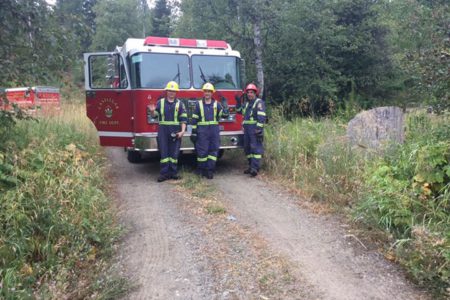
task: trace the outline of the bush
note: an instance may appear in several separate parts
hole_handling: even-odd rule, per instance
[[[83,109],[64,107],[68,114],[50,119],[41,119],[37,122],[21,120],[11,130],[8,141],[0,151],[0,164],[3,176],[0,180],[1,201],[0,206],[0,279],[0,298],[28,298],[32,296],[61,298],[75,290],[91,290],[98,283],[94,280],[90,285],[83,285],[83,278],[89,278],[90,283],[102,267],[102,260],[112,252],[112,245],[119,233],[118,227],[114,224],[109,202],[105,192],[107,188],[104,178],[105,171],[103,159],[98,154],[97,141],[92,143],[94,133],[89,128],[83,114]]]
[[[364,197],[358,207],[357,212],[358,217],[363,219],[367,222],[380,226],[392,234],[396,240],[394,247],[397,252],[399,261],[406,266],[416,280],[422,284],[436,289],[442,296],[449,286],[450,272],[450,132],[447,119],[417,114],[409,116],[408,123],[407,138],[405,143],[388,156],[380,158],[365,170],[365,183],[363,193]]]

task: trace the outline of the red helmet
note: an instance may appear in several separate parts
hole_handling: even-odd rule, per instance
[[[246,94],[248,90],[252,90],[255,91],[255,92],[258,96],[259,91],[256,85],[252,83],[251,83],[247,85],[244,91]]]

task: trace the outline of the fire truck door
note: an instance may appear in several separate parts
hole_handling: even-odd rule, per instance
[[[131,94],[130,82],[126,62],[122,56],[118,53],[84,53],[85,73],[86,105],[87,114],[97,129],[101,146],[110,146],[131,147],[133,136],[133,108]]]

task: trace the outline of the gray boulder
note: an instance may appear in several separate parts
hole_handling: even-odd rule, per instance
[[[404,115],[402,109],[398,107],[391,106],[389,107],[380,107],[365,111],[360,113],[348,123],[347,134],[349,140],[352,146],[371,150],[384,150],[385,146],[395,143],[404,143]]]

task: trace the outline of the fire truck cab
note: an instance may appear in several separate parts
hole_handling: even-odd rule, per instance
[[[158,152],[157,142],[158,120],[151,117],[147,106],[165,97],[165,85],[170,81],[176,81],[181,89],[176,96],[185,104],[190,122],[196,101],[202,99],[203,93],[201,89],[205,82],[212,82],[217,90],[213,96],[218,102],[227,103],[231,114],[228,118],[220,120],[221,150],[226,149],[240,148],[243,144],[242,117],[236,113],[236,100],[241,96],[244,79],[243,72],[244,68],[240,53],[233,50],[225,41],[154,37],[148,37],[144,39],[128,39],[122,47],[118,47],[112,52],[84,53],[86,101],[87,114],[97,129],[101,145],[125,147],[128,153],[129,162],[138,162],[143,152]],[[186,133],[182,140],[181,151],[188,152],[194,151],[194,146],[190,140],[191,126],[188,125]]]

